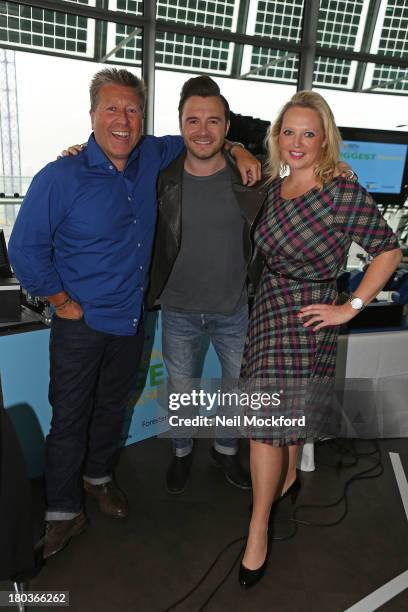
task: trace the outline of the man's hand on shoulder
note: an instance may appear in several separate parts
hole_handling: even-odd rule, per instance
[[[357,175],[353,170],[350,165],[345,162],[341,161],[338,161],[336,167],[334,174],[335,178],[339,176],[343,178],[346,178],[355,182],[359,179]]]
[[[224,149],[231,154],[236,163],[238,169],[241,175],[243,184],[249,186],[255,185],[262,177],[262,166],[258,159],[255,157],[240,144],[225,140]]]
[[[79,154],[86,146],[86,143],[81,143],[83,144],[78,144],[69,146],[67,149],[63,150],[59,156],[58,155],[58,159],[69,156],[75,156]]]

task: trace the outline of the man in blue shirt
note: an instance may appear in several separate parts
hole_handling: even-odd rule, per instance
[[[127,517],[128,509],[125,497],[112,480],[113,460],[120,441],[125,406],[135,381],[143,343],[143,305],[156,218],[156,182],[158,173],[180,154],[183,148],[182,137],[141,136],[145,93],[144,83],[126,70],[105,69],[95,75],[90,86],[92,133],[85,150],[78,155],[48,164],[33,180],[16,221],[9,244],[10,258],[17,277],[30,294],[46,296],[55,309],[50,336],[50,402],[53,408],[51,428],[46,441],[46,493],[47,497],[45,558],[55,554],[86,527],[87,521],[82,509],[82,473],[86,492],[96,498],[102,511],[115,518]]]

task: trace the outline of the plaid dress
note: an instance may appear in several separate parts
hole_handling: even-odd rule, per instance
[[[272,393],[282,391],[283,400],[274,413],[288,416],[305,415],[306,427],[272,427],[252,437],[276,446],[302,443],[305,438],[316,439],[325,433],[321,422],[330,420],[331,399],[330,384],[334,382],[338,327],[328,327],[315,332],[303,327],[296,315],[301,307],[315,303],[332,303],[337,295],[335,280],[316,284],[309,281],[335,278],[344,264],[351,242],[355,241],[373,256],[398,247],[396,237],[383,218],[369,194],[357,183],[341,178],[336,178],[321,190],[317,187],[294,199],[285,200],[280,196],[282,179],[276,179],[271,184],[266,204],[255,233],[255,246],[265,256],[265,266],[257,290],[251,314],[241,370],[242,381]],[[281,277],[272,275],[270,270],[282,273]],[[285,274],[297,279],[285,278]]]

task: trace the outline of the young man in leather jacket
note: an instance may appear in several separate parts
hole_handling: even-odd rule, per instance
[[[198,368],[204,338],[211,341],[220,362],[223,380],[238,380],[248,321],[248,279],[255,284],[259,263],[253,257],[251,234],[255,222],[266,196],[266,191],[262,183],[254,187],[245,186],[237,169],[223,149],[224,141],[229,125],[229,107],[217,84],[207,75],[189,79],[183,86],[179,106],[180,127],[186,150],[160,174],[158,184],[158,217],[151,270],[150,289],[148,299],[151,306],[158,299],[162,307],[163,357],[169,377],[169,391],[179,393],[192,390],[199,375]],[[229,483],[243,489],[250,488],[250,476],[240,463],[238,456],[238,439],[231,437],[217,437],[211,450],[212,460],[222,469]],[[193,443],[190,431],[175,431],[173,459],[167,473],[167,490],[171,493],[182,493],[186,488],[191,468]]]

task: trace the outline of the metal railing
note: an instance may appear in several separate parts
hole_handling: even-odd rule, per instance
[[[32,179],[32,176],[12,176],[0,175],[0,199],[5,197],[7,198],[16,196],[17,197],[23,197],[26,193]]]
[[[5,198],[0,197],[0,229],[3,229],[5,237],[7,244],[16,218],[22,201],[21,197]]]

